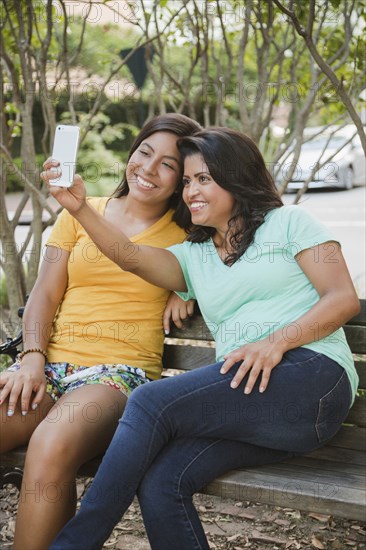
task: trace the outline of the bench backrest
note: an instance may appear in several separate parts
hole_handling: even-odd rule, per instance
[[[361,450],[365,449],[366,425],[366,300],[361,300],[361,312],[347,323],[344,327],[347,340],[354,355],[356,367],[360,380],[359,391],[354,404],[350,411],[345,425],[342,429],[337,441],[345,450]],[[164,351],[163,364],[167,372],[186,371],[215,362],[215,352],[213,338],[206,325],[198,309],[196,309],[194,316],[186,321],[183,329],[172,328],[171,333],[166,340]]]

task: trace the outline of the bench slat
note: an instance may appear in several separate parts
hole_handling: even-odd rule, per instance
[[[334,447],[330,447],[329,444],[314,451],[307,456],[314,458],[324,459],[331,460],[335,462],[348,463],[359,465],[365,467],[366,465],[366,457],[364,452],[354,450],[338,448],[336,453],[334,451]]]
[[[350,325],[359,325],[366,326],[366,299],[361,299],[360,301],[360,305],[361,309],[359,314],[354,317],[345,324]]]
[[[172,324],[170,333],[168,338],[176,338],[180,340],[189,339],[189,340],[206,341],[213,341],[212,335],[208,329],[203,319],[199,314],[190,318],[185,321],[182,329],[178,329],[174,324]]]
[[[366,429],[355,426],[350,426],[344,425],[334,437],[326,446],[333,447],[338,447],[351,449],[366,452]]]
[[[335,462],[332,460],[322,459],[318,459],[307,456],[299,456],[291,459],[291,465],[301,466],[309,469],[313,469],[316,471],[326,471],[340,473],[362,475],[360,476],[365,476],[365,467],[355,464],[340,462]]]
[[[350,410],[346,420],[347,423],[352,424],[359,426],[366,427],[366,397],[358,397],[356,396],[354,404]]]
[[[296,475],[296,469],[289,467],[285,476],[281,472],[273,473],[265,466],[258,469],[237,470],[230,472],[224,476],[215,480],[201,491],[206,493],[239,500],[259,502],[275,506],[287,507],[353,519],[364,520],[365,514],[365,491],[357,488],[342,487],[342,478],[338,479],[337,487],[336,485],[313,481],[312,472],[309,472],[309,479],[297,480]]]
[[[357,359],[355,361],[355,365],[359,378],[359,388],[362,389],[366,389],[366,361],[365,361]]]
[[[358,354],[366,354],[366,328],[364,327],[344,325],[344,329],[347,341],[353,353]]]
[[[188,346],[176,345],[165,345],[164,350],[163,366],[165,369],[172,368],[174,369],[191,370],[198,367],[208,365],[215,362],[215,349],[211,347]]]
[[[314,483],[329,486],[340,487],[362,491],[365,487],[366,477],[365,473],[355,473],[345,472],[343,468],[335,471],[329,469],[320,463],[317,470],[313,467],[309,467],[304,463],[300,465],[297,463],[296,465],[291,462],[278,464],[266,465],[266,474],[273,474],[274,477],[281,476],[292,484],[301,485],[303,481],[311,481]],[[290,475],[295,476],[290,478]]]

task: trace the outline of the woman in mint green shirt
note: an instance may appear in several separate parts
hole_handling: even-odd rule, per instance
[[[132,245],[126,236],[86,204],[84,186],[78,176],[73,188],[53,190],[54,195],[78,220],[103,252],[119,265],[152,283],[176,291],[186,299],[196,298],[216,342],[217,363],[136,389],[130,398],[111,444],[78,513],[51,545],[51,550],[94,550],[99,549],[137,492],[152,549],[200,550],[209,548],[201,523],[192,502],[192,494],[216,477],[233,468],[279,461],[317,448],[333,437],[346,417],[358,385],[351,354],[340,326],[359,311],[359,303],[339,246],[324,227],[297,207],[284,207],[257,147],[248,137],[224,127],[202,131],[177,143],[184,160],[183,197],[187,221],[192,219],[188,241],[167,250]],[[153,159],[145,167],[144,178],[154,187],[156,168]],[[44,179],[52,179],[52,174],[46,170]]]

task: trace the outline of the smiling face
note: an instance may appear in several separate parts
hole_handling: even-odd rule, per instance
[[[127,180],[131,197],[143,202],[168,203],[171,196],[176,191],[181,172],[180,169],[180,154],[176,146],[177,136],[169,132],[156,132],[143,141],[129,159],[126,171]]]
[[[227,233],[228,223],[233,213],[235,201],[231,193],[222,188],[213,179],[203,158],[200,154],[194,154],[187,157],[184,162],[183,191],[183,199],[190,211],[193,224],[215,228],[217,232],[223,235]]]

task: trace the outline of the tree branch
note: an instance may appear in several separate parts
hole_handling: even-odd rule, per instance
[[[6,161],[9,166],[13,169],[17,176],[28,189],[29,189],[30,193],[37,197],[39,203],[44,209],[48,211],[53,221],[56,221],[57,216],[47,202],[46,199],[42,193],[19,169],[14,162],[9,151],[7,149],[3,144],[0,144],[0,149],[3,154]]]
[[[294,11],[291,11],[284,7],[279,0],[272,0],[282,12],[286,14],[291,19],[298,34],[302,36],[309,51],[314,60],[333,85],[335,89],[346,108],[357,129],[363,149],[366,155],[366,136],[361,119],[357,113],[349,96],[343,86],[343,81],[340,81],[332,69],[320,54],[308,32],[303,28]]]

